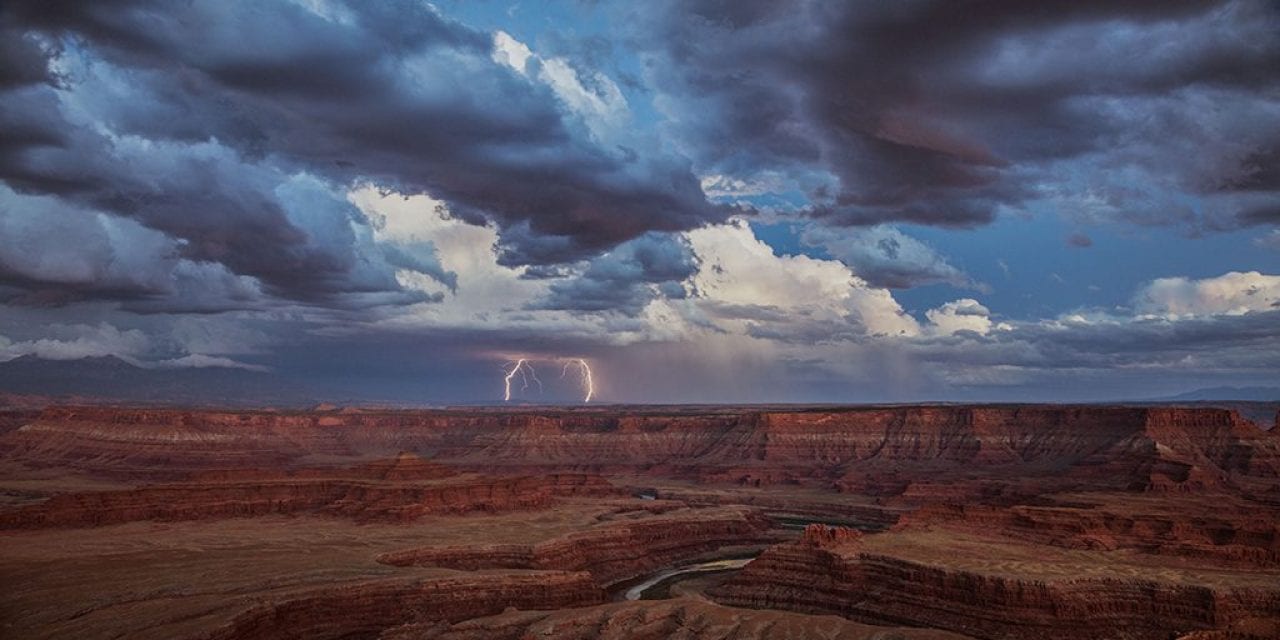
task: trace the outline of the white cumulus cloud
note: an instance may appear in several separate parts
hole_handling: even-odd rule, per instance
[[[1256,271],[1244,272],[1231,272],[1213,278],[1193,279],[1182,277],[1161,278],[1154,280],[1139,291],[1134,300],[1135,308],[1139,313],[1168,317],[1212,315],[1237,315],[1253,312],[1280,309],[1280,276],[1263,274]]]
[[[803,255],[777,256],[771,247],[757,238],[746,222],[736,221],[728,224],[704,227],[687,233],[694,251],[703,262],[693,280],[695,288],[702,298],[722,304],[786,310],[791,323],[802,324],[810,320],[824,320],[831,323],[861,324],[867,333],[889,335],[916,335],[919,331],[918,321],[906,314],[888,290],[871,287],[839,261],[818,259]]]
[[[989,309],[972,298],[965,298],[943,304],[939,307],[926,312],[926,316],[931,324],[934,331],[940,334],[949,335],[962,331],[969,331],[980,334],[987,334],[992,327]]]

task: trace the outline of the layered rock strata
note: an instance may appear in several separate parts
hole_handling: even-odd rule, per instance
[[[1084,637],[1112,637],[1121,629],[1127,638],[1155,640],[1190,631],[1227,628],[1238,619],[1257,616],[1280,617],[1280,589],[1223,589],[1139,579],[1093,578],[1042,580],[950,569],[862,551],[858,533],[813,525],[798,542],[772,547],[731,580],[709,592],[716,601],[727,605],[835,614],[864,623],[938,628],[986,639],[1068,639]]]
[[[1059,489],[1094,486],[1125,490],[1195,491],[1228,486],[1239,480],[1280,478],[1280,433],[1263,431],[1233,411],[1204,408],[1009,406],[876,407],[797,411],[635,412],[627,415],[605,412],[402,411],[291,413],[112,409],[99,407],[47,409],[30,422],[0,436],[0,452],[29,464],[54,464],[103,473],[147,477],[217,468],[298,466],[313,458],[370,457],[410,451],[471,470],[507,469],[512,472],[581,471],[662,475],[754,485],[805,483],[863,493],[899,494],[923,479],[963,480],[976,469],[1044,482]]]
[[[937,630],[878,627],[827,616],[810,616],[785,612],[753,611],[719,606],[707,602],[683,599],[674,601],[618,603],[556,612],[536,611],[507,613],[453,624],[420,622],[389,629],[380,636],[380,640],[522,640],[533,638],[548,640],[667,640],[673,638],[689,640],[790,640],[800,638],[837,638],[844,640],[963,640],[966,636]]]
[[[0,529],[101,526],[143,520],[204,520],[277,514],[313,513],[365,521],[408,522],[427,515],[487,512],[548,507],[558,496],[583,495],[609,495],[616,493],[604,479],[596,475],[567,473],[522,477],[457,476],[431,465],[407,464],[403,458],[348,470],[313,470],[294,473],[247,472],[243,473],[214,473],[193,482],[153,485],[131,489],[58,494],[38,503],[0,512]]]
[[[1253,507],[1247,514],[1227,511],[1145,513],[1131,508],[1127,513],[1094,506],[1070,507],[1021,505],[1002,508],[977,504],[946,504],[926,506],[903,517],[897,527],[901,529],[943,524],[949,529],[994,533],[1024,541],[1067,548],[1108,550],[1129,549],[1146,553],[1176,555],[1247,567],[1267,567],[1280,565],[1280,521],[1274,511]]]
[[[770,515],[838,519],[856,523],[856,528],[867,530],[882,530],[896,524],[908,508],[849,501],[839,494],[823,498],[768,494],[746,490],[727,491],[701,491],[690,489],[657,489],[651,493],[656,500],[676,502],[693,506],[734,505],[747,505],[761,509]]]
[[[604,595],[585,573],[541,572],[521,575],[480,575],[441,579],[372,582],[324,589],[257,606],[240,615],[226,627],[198,636],[198,640],[321,640],[341,638],[373,638],[389,628],[424,621],[457,621],[500,613],[508,608],[546,610],[594,605],[602,602]]]
[[[757,511],[731,508],[690,510],[680,513],[609,524],[555,538],[533,545],[486,545],[419,548],[384,554],[377,559],[383,563],[398,566],[433,566],[469,570],[492,569],[549,569],[590,572],[597,583],[603,586],[665,567],[695,556],[733,545],[748,545],[776,541],[778,536],[769,532],[770,522]]]

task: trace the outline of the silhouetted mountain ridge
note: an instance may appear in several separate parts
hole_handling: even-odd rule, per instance
[[[1184,402],[1244,401],[1253,402],[1269,402],[1280,401],[1280,388],[1258,386],[1242,387],[1223,386],[1197,389],[1168,397],[1153,399],[1157,401]]]
[[[295,384],[271,373],[224,367],[143,368],[116,356],[96,356],[67,360],[44,359],[31,354],[0,363],[0,391],[15,394],[34,394],[53,397],[75,396],[115,401],[166,404],[206,404],[224,406],[305,405],[314,402],[312,394]]]

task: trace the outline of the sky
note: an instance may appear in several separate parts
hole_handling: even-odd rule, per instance
[[[1280,386],[1280,6],[1266,0],[1042,0],[856,2],[500,0],[15,1],[0,6],[0,361],[26,356],[63,360],[111,354],[146,368],[239,368],[357,399],[439,403],[533,402],[581,403],[590,368],[593,403],[1007,401],[1086,401],[1162,397],[1205,386]]]

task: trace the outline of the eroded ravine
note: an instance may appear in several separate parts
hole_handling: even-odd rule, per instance
[[[1123,627],[1135,639],[1218,633],[1251,640],[1280,636],[1274,584],[1280,583],[1280,439],[1224,411],[1119,407],[996,406],[832,409],[504,411],[212,412],[71,407],[33,414],[0,435],[0,489],[22,498],[0,510],[0,576],[10,588],[0,599],[1,635],[26,638],[265,638],[269,637],[498,638],[704,638],[863,637],[1033,639],[1099,635]],[[801,529],[814,525],[832,540],[798,540]]]

